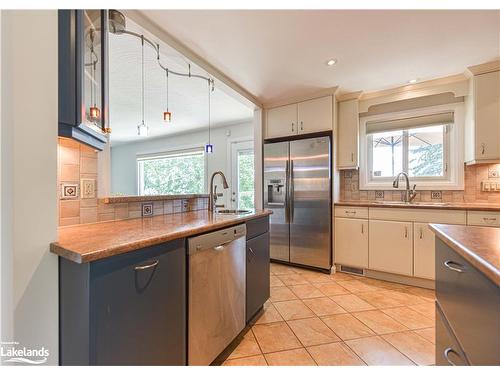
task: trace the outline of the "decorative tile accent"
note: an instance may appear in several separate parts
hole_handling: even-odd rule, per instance
[[[78,199],[78,184],[74,184],[65,183],[61,184],[61,199]]]
[[[384,199],[384,191],[375,191],[375,198],[378,199]]]
[[[142,203],[141,208],[142,216],[153,216],[153,203],[149,202],[147,203]]]

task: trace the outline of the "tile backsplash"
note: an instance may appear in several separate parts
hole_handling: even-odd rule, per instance
[[[98,177],[97,158],[97,153],[91,148],[73,140],[65,138],[59,138],[58,145],[58,182],[59,226],[93,223],[97,222],[142,217],[142,204],[149,201],[146,198],[144,202],[106,203],[97,198],[97,181]],[[153,215],[159,215],[198,210],[208,209],[208,198],[191,198],[187,199],[175,199],[157,200],[150,202],[153,206]],[[78,194],[73,198],[63,198],[61,193],[63,185],[77,185]],[[94,198],[83,198],[81,187],[82,180],[87,184],[94,181]],[[83,195],[92,196],[88,190]]]
[[[488,191],[481,191],[481,181],[500,182],[500,179],[495,171],[500,169],[500,164],[478,164],[480,165],[465,166],[465,189],[456,191],[444,190],[419,190],[417,185],[417,195],[414,201],[431,202],[456,202],[479,203],[500,203],[500,192]],[[374,200],[397,201],[402,200],[402,191],[393,189],[391,190],[359,190],[359,170],[345,170],[340,172],[340,200],[346,201],[359,200]]]

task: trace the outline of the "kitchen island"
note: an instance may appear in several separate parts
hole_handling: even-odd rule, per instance
[[[193,274],[189,269],[190,257],[188,252],[190,240],[201,234],[221,232],[229,237],[236,236],[231,229],[239,228],[243,246],[238,249],[243,266],[238,273],[242,278],[238,308],[244,325],[258,312],[269,297],[269,217],[271,211],[255,211],[240,215],[214,214],[206,210],[180,213],[60,228],[57,242],[51,244],[51,252],[59,255],[60,365],[184,365],[189,363],[188,340],[189,321],[187,312],[190,304],[188,293]],[[233,250],[229,243],[225,251],[225,242],[213,248],[216,260],[218,254]],[[211,276],[206,273],[196,272],[203,276]],[[200,244],[208,248],[213,245]]]
[[[500,365],[500,228],[475,227],[458,225],[431,224],[430,228],[436,235],[436,365]]]

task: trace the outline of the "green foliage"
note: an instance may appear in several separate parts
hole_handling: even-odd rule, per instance
[[[239,200],[238,205],[239,209],[254,209],[254,157],[253,153],[240,153],[238,157],[239,189]]]
[[[182,156],[148,160],[143,161],[143,172],[144,184],[143,195],[187,194],[204,193],[204,154],[190,154]]]
[[[419,147],[419,148],[410,151],[410,159],[409,164],[412,176],[441,176],[443,173],[443,144],[434,144]]]

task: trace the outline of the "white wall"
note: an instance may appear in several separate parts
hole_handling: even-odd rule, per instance
[[[49,243],[57,239],[57,196],[56,192],[57,170],[57,85],[58,81],[57,40],[57,11],[4,11],[1,15],[1,101],[1,148],[2,262],[2,339],[12,339],[29,348],[37,349],[43,346],[51,352],[47,364],[58,364],[58,276],[57,257],[49,252]]]
[[[208,139],[208,134],[207,130],[182,134],[176,136],[172,136],[152,139],[141,142],[135,142],[117,146],[111,148],[111,192],[115,194],[120,193],[131,195],[137,195],[137,175],[136,156],[139,154],[153,153],[167,151],[174,149],[194,147],[199,146],[203,147]],[[253,139],[254,131],[252,122],[224,127],[215,128],[211,130],[211,142],[214,146],[214,150],[213,154],[209,154],[207,162],[208,168],[208,178],[214,171],[221,170],[229,178],[230,173],[227,169],[228,151],[228,142],[242,138]],[[230,136],[225,135],[230,131]]]

